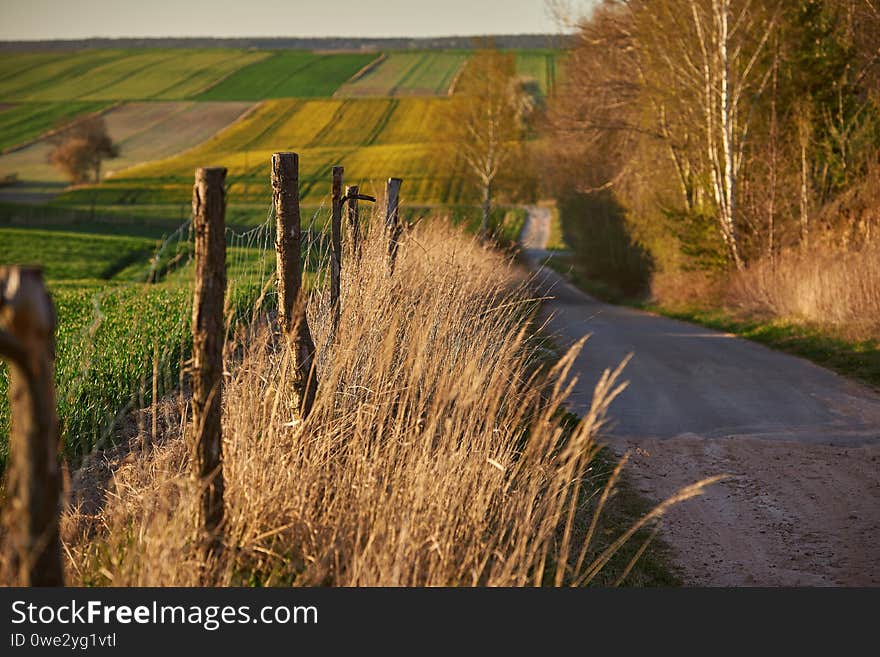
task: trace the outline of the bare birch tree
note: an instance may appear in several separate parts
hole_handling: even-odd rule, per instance
[[[627,3],[642,44],[640,69],[648,80],[648,92],[656,92],[665,86],[669,93],[661,95],[653,104],[668,111],[661,111],[659,123],[665,137],[688,145],[688,149],[672,148],[674,156],[679,157],[683,151],[699,165],[700,179],[705,180],[715,209],[719,231],[732,261],[738,269],[744,266],[739,227],[739,185],[743,169],[745,152],[753,122],[752,107],[769,82],[771,69],[762,62],[770,38],[776,28],[780,9],[768,3],[751,0],[661,0],[648,3],[640,0]],[[675,109],[678,119],[675,125],[664,124],[670,108]],[[676,168],[682,173],[682,166],[676,161]]]
[[[488,233],[490,213],[494,196],[496,180],[504,167],[511,166],[521,147],[525,122],[530,106],[516,75],[515,61],[512,54],[491,50],[482,50],[469,61],[456,86],[456,93],[449,102],[443,133],[449,144],[451,158],[461,161],[477,182],[481,192],[481,234],[484,238]]]

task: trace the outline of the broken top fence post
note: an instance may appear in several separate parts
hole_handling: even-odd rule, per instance
[[[199,520],[200,540],[206,554],[216,554],[221,544],[221,529],[224,513],[224,484],[222,468],[222,447],[221,406],[223,389],[224,301],[226,286],[225,187],[226,168],[200,168],[196,170],[193,192],[193,226],[195,237],[195,286],[192,323],[193,345],[193,431],[190,448],[193,473],[200,487]]]
[[[349,253],[354,260],[360,260],[361,239],[359,221],[359,209],[358,205],[359,185],[353,185],[345,187],[345,197],[347,200],[347,219],[349,238]]]
[[[295,405],[303,420],[308,416],[314,403],[317,383],[314,367],[315,349],[306,317],[306,298],[302,289],[301,232],[298,181],[298,154],[289,152],[273,153],[271,181],[276,222],[276,243],[279,309],[280,324],[285,334],[292,342],[292,353],[294,360],[294,374],[293,389]]]
[[[402,179],[396,178],[389,178],[386,184],[386,203],[385,226],[388,242],[388,256],[389,270],[393,273],[395,265],[399,239],[401,234],[401,227],[399,213],[399,197]]]
[[[332,244],[331,263],[330,298],[331,310],[331,335],[334,339],[338,327],[341,308],[340,296],[341,292],[342,242],[342,226],[343,192],[342,188],[344,168],[340,166],[334,166],[332,170],[331,219],[331,240]]]
[[[0,266],[0,355],[9,362],[9,396],[11,415],[6,520],[8,558],[17,584],[23,586],[62,586],[64,582],[59,529],[61,506],[61,474],[59,458],[59,439],[54,388],[54,340],[56,317],[39,268]]]

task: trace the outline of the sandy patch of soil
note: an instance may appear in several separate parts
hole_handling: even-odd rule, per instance
[[[661,533],[670,547],[688,585],[729,586],[880,586],[880,445],[838,447],[735,436],[726,439],[686,436],[668,439],[610,440],[616,452],[631,451],[630,478],[642,494],[660,501],[680,488],[706,476],[728,473],[731,478],[710,488],[704,496],[684,503],[670,512]]]

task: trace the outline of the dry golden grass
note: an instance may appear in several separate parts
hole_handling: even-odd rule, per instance
[[[880,338],[880,242],[866,244],[858,248],[837,248],[825,245],[795,250],[777,256],[773,261],[766,259],[753,264],[745,271],[733,277],[727,289],[727,303],[733,307],[752,313],[822,326],[851,339]]]
[[[117,459],[105,500],[95,508],[71,507],[64,513],[63,526],[68,583],[86,585],[257,585],[428,586],[586,584],[593,580],[623,540],[666,509],[661,506],[618,540],[594,548],[597,519],[620,472],[614,473],[604,494],[589,488],[588,470],[598,448],[595,438],[607,408],[619,390],[618,372],[607,372],[596,389],[592,409],[573,429],[564,425],[560,408],[575,381],[569,370],[581,343],[551,368],[540,366],[530,323],[535,306],[525,282],[507,256],[440,222],[426,222],[405,238],[393,277],[388,275],[383,241],[368,239],[361,266],[344,266],[341,324],[335,342],[328,344],[327,293],[319,291],[310,297],[309,316],[318,349],[319,390],[313,412],[303,424],[289,408],[290,362],[288,347],[274,336],[268,321],[228,348],[223,413],[226,492],[225,548],[214,562],[205,563],[197,546],[195,525],[197,490],[188,473],[185,421],[164,420],[165,433],[152,449]],[[702,483],[683,491],[674,502],[701,493]]]
[[[660,271],[652,274],[650,299],[667,308],[674,309],[685,308],[696,305],[713,305],[720,301],[724,282],[720,280],[717,274],[696,270],[690,271]]]

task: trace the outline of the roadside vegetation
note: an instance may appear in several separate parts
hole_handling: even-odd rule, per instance
[[[880,18],[876,7],[864,0],[823,0],[745,3],[734,0],[663,0],[659,2],[606,2],[576,22],[579,37],[567,60],[565,83],[550,103],[548,135],[555,146],[547,183],[559,199],[566,239],[574,252],[566,267],[585,289],[606,299],[644,304],[658,310],[729,328],[875,383],[871,362],[880,334],[877,318],[880,161],[880,61],[877,56]]]
[[[319,287],[310,297],[308,313],[318,351],[319,381],[315,406],[306,421],[297,421],[288,400],[290,353],[263,327],[227,348],[229,378],[224,406],[227,545],[222,557],[204,564],[195,538],[192,508],[199,496],[189,477],[180,399],[173,394],[129,423],[131,449],[148,441],[154,446],[133,458],[111,453],[112,493],[66,512],[64,527],[71,579],[85,585],[550,585],[612,583],[633,576],[638,583],[670,583],[654,560],[650,569],[631,571],[632,560],[652,534],[598,521],[607,501],[601,491],[620,477],[594,441],[606,409],[619,387],[612,372],[599,385],[591,412],[578,421],[562,413],[571,360],[581,344],[555,364],[544,359],[528,328],[535,304],[510,258],[438,220],[420,224],[402,246],[393,278],[388,276],[384,239],[368,240],[360,265],[343,268],[342,315],[335,341],[330,341],[327,290]],[[91,484],[106,466],[95,461],[79,476]],[[146,437],[153,413],[159,413],[158,434]],[[635,533],[628,555],[617,550]],[[646,530],[662,509],[646,515]]]

